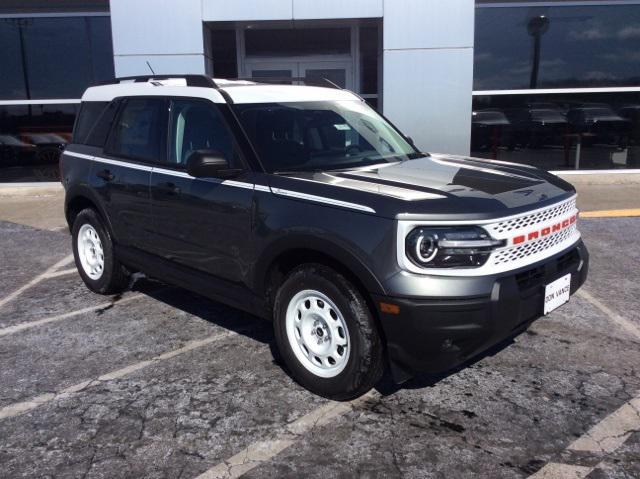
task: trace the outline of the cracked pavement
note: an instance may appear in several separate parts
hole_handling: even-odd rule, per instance
[[[605,313],[580,296],[534,324],[526,332],[463,369],[441,377],[418,377],[399,387],[386,376],[372,393],[353,403],[332,403],[311,394],[294,383],[280,366],[269,323],[185,291],[141,278],[121,297],[102,297],[87,291],[76,272],[41,281],[0,308],[0,330],[80,310],[84,312],[0,336],[0,410],[44,396],[48,400],[0,420],[0,478],[193,478],[207,471],[246,477],[457,477],[524,478],[536,473],[550,461],[590,467],[589,479],[640,478],[640,431],[634,426],[618,431],[615,413],[626,405],[638,416],[640,384],[640,341],[609,321]],[[591,271],[585,290],[610,309],[640,327],[640,251],[627,239],[640,237],[640,218],[582,220],[581,230],[591,254]],[[0,221],[0,300],[70,253],[69,235]],[[577,439],[596,432],[599,443],[616,438],[607,435],[607,419],[623,441],[615,449],[595,451],[570,449]]]

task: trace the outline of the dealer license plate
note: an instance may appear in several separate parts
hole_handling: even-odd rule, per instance
[[[544,314],[546,315],[560,306],[569,301],[570,293],[571,274],[568,274],[545,286],[544,309]]]

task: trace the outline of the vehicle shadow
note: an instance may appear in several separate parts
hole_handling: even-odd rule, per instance
[[[161,283],[151,279],[141,278],[132,285],[131,291],[142,293],[171,307],[187,313],[218,326],[269,346],[273,359],[272,363],[281,368],[285,373],[289,374],[277,348],[271,322],[181,288]],[[471,366],[485,358],[495,355],[513,343],[515,338],[524,331],[520,331],[457,367],[441,374],[435,375],[421,374],[401,384],[395,383],[387,366],[383,378],[375,385],[375,390],[384,396],[390,396],[404,389],[422,389],[435,386],[441,381]]]
[[[272,330],[271,323],[258,317],[207,298],[178,287],[161,283],[151,279],[141,278],[134,283],[130,289],[133,292],[139,292],[180,311],[190,314],[215,325],[262,343],[268,344],[275,341]]]
[[[471,358],[462,364],[458,366],[440,374],[419,374],[405,382],[400,384],[395,383],[388,369],[385,372],[384,376],[375,387],[378,392],[384,396],[392,395],[404,389],[421,389],[435,386],[441,381],[460,372],[461,371],[470,367],[482,360],[497,354],[514,343],[517,337],[527,330],[523,330],[505,339],[499,343]]]

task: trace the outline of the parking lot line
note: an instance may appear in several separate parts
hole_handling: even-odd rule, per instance
[[[143,294],[136,294],[114,301],[107,302],[77,310],[61,314],[52,316],[38,320],[31,321],[0,329],[0,337],[17,333],[29,329],[76,316],[83,314],[117,305],[123,304],[147,296]]]
[[[350,402],[336,402],[332,401],[321,406],[287,425],[279,437],[269,440],[262,440],[253,443],[235,455],[209,469],[195,479],[232,479],[237,478],[271,459],[296,442],[300,436],[317,427],[321,427],[352,410],[356,406],[374,398],[379,394],[371,390],[370,392]]]
[[[51,273],[47,274],[45,278],[48,279],[58,277],[75,273],[79,272],[78,271],[76,267],[72,268],[66,269],[65,270],[55,271]]]
[[[594,468],[590,467],[564,464],[558,463],[548,463],[540,470],[531,476],[529,476],[529,479],[580,479],[584,478],[591,473]]]
[[[640,431],[640,394],[607,416],[568,446],[566,450],[599,454],[610,454],[623,445],[633,432]],[[530,477],[530,479],[582,479],[599,467],[601,463],[593,467],[578,466],[551,462]]]
[[[616,313],[606,305],[593,296],[583,287],[576,294],[586,300],[606,315],[608,319],[619,326],[628,333],[636,340],[640,340],[640,326]]]
[[[601,218],[624,217],[629,217],[640,216],[640,208],[634,208],[632,209],[623,209],[607,210],[591,211],[581,212],[580,215],[581,218]]]
[[[60,268],[69,264],[74,260],[73,255],[69,255],[64,258],[50,267],[42,273],[34,278],[33,279],[4,298],[0,300],[0,308],[21,294],[28,289],[37,284],[48,277],[48,275],[54,272]]]
[[[129,374],[157,363],[208,345],[212,343],[236,334],[238,333],[231,330],[211,336],[204,339],[191,341],[187,343],[182,347],[151,358],[102,375],[97,378],[86,380],[61,390],[55,393],[49,393],[37,396],[25,401],[8,405],[0,410],[0,420],[17,416],[52,401],[64,398],[81,391],[90,386],[104,381],[108,381],[120,378]]]
[[[623,444],[630,436],[634,431],[640,431],[640,395],[625,404],[602,420],[570,445],[568,449],[574,451],[579,451],[599,453],[611,453]]]

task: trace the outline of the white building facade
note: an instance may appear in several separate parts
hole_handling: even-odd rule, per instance
[[[205,73],[223,77],[236,73],[238,77],[286,76],[307,77],[310,73],[336,80],[340,85],[356,91],[380,109],[421,147],[435,151],[468,154],[470,142],[471,95],[473,75],[474,0],[182,0],[178,1],[136,0],[110,0],[116,77],[149,73],[148,61],[156,73]],[[228,63],[228,58],[215,58],[219,50],[235,50],[236,68],[218,68],[217,60]],[[373,52],[366,51],[361,41],[372,42],[367,36],[373,37]],[[374,63],[361,57],[376,56]]]

